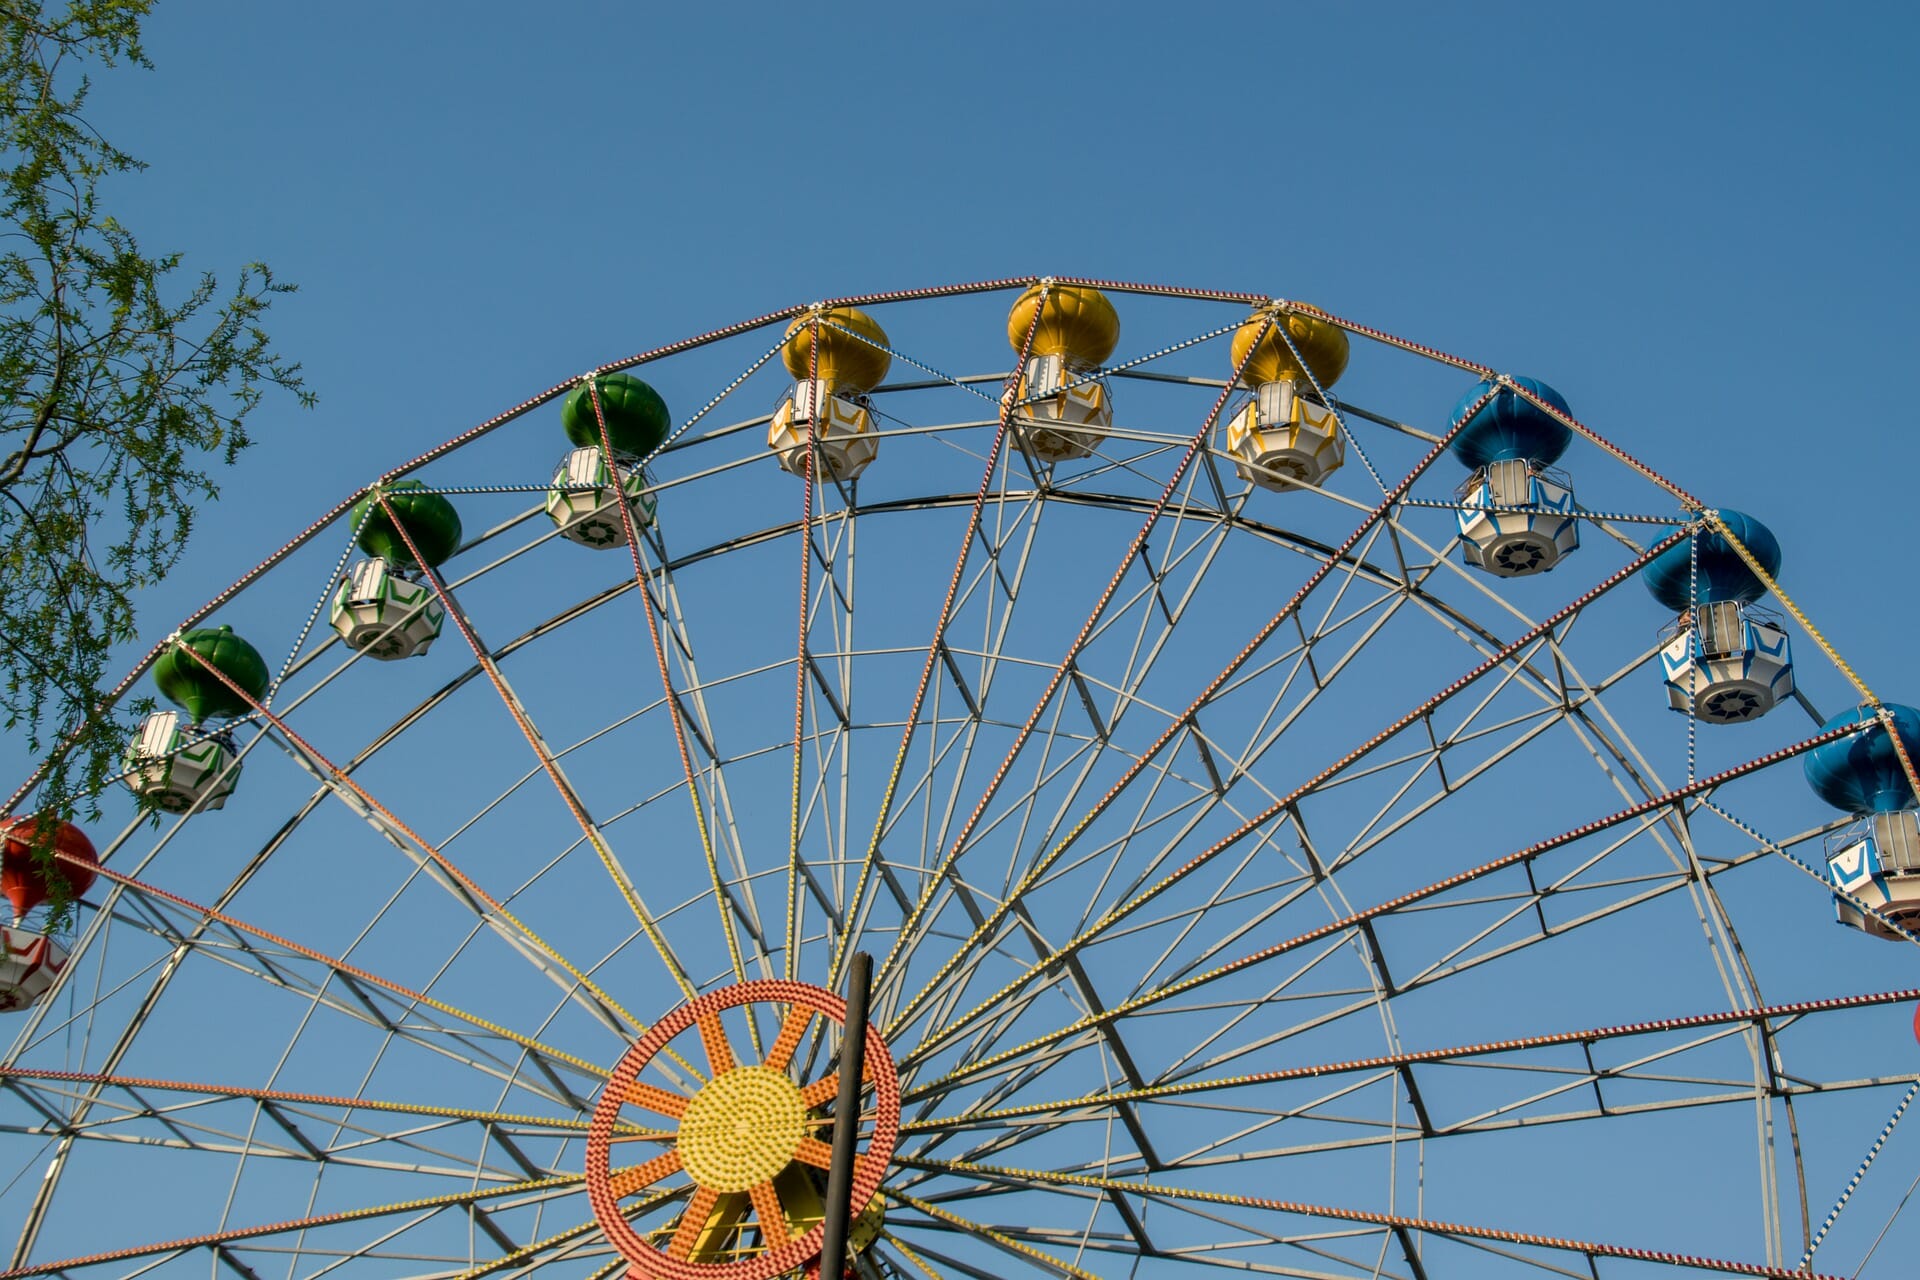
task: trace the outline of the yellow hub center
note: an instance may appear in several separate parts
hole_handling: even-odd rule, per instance
[[[756,1065],[737,1067],[715,1076],[690,1100],[680,1120],[677,1147],[684,1168],[699,1185],[721,1192],[741,1192],[770,1181],[792,1161],[805,1133],[806,1110],[798,1087],[783,1072]]]

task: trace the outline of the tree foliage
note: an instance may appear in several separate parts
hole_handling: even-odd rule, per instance
[[[259,262],[246,264],[226,290],[212,273],[183,273],[181,254],[146,254],[130,229],[102,206],[102,182],[145,167],[106,139],[85,116],[90,68],[149,68],[139,33],[153,0],[76,0],[52,7],[37,0],[0,0],[0,444],[0,713],[36,757],[53,754],[36,805],[49,818],[85,809],[119,769],[134,710],[102,707],[103,680],[112,651],[134,638],[136,593],[163,578],[183,554],[197,508],[218,494],[212,471],[250,444],[245,423],[268,390],[279,388],[310,404],[299,371],[276,350],[262,323],[275,296],[292,291]]]

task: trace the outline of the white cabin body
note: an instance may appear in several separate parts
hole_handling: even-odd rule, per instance
[[[334,596],[329,615],[330,626],[348,646],[379,660],[396,660],[424,654],[442,632],[446,612],[429,584],[410,579],[384,559],[377,557],[354,564]]]
[[[15,926],[0,927],[0,943],[4,943],[4,954],[0,956],[0,1012],[16,1011],[30,1007],[47,994],[68,962],[69,953],[49,936]]]
[[[583,446],[570,451],[556,470],[546,498],[546,512],[563,537],[589,548],[608,549],[626,545],[626,526],[609,469],[598,446]],[[658,505],[638,460],[615,455],[636,533],[653,522]]]
[[[1750,609],[1736,601],[1718,601],[1699,606],[1697,640],[1691,616],[1682,614],[1676,635],[1662,649],[1661,660],[1671,708],[1714,724],[1742,723],[1760,717],[1794,692],[1790,645],[1785,628],[1756,617]]]
[[[1070,366],[1062,355],[1054,354],[1029,358],[1015,388],[1007,394],[1017,407],[1010,418],[1026,451],[1037,461],[1055,463],[1089,457],[1113,426],[1111,402],[1105,383],[1088,371]]]
[[[1318,487],[1344,463],[1346,445],[1334,410],[1298,396],[1294,381],[1285,379],[1261,385],[1229,422],[1226,431],[1227,450],[1234,457],[1236,472],[1244,479],[1267,489],[1282,491],[1304,484]]]
[[[242,769],[230,734],[182,724],[176,711],[159,711],[147,717],[131,742],[126,757],[126,785],[137,796],[157,810],[174,814],[219,809],[236,788]]]
[[[1836,890],[1835,903],[1839,922],[1888,940],[1904,940],[1901,934],[1861,908],[1861,903],[1909,931],[1920,931],[1920,811],[1906,810],[1872,815],[1829,841],[1828,878]]]
[[[1470,478],[1462,495],[1458,523],[1465,562],[1500,577],[1520,577],[1549,571],[1580,545],[1572,488],[1546,475],[1538,465],[1520,458],[1493,462]]]
[[[807,474],[810,450],[817,449],[822,474],[818,479],[844,482],[856,479],[877,456],[879,444],[872,411],[863,401],[833,394],[832,383],[807,380],[797,382],[776,411],[769,426],[768,443],[782,468],[801,478]],[[816,387],[822,412],[815,414]]]

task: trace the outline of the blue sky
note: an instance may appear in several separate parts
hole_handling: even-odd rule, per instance
[[[302,291],[278,305],[271,326],[321,398],[313,412],[270,400],[179,573],[144,602],[149,641],[366,479],[586,367],[814,297],[1042,272],[1271,292],[1555,385],[1582,419],[1709,501],[1759,515],[1786,548],[1784,580],[1884,698],[1920,703],[1910,636],[1920,617],[1906,576],[1916,461],[1909,370],[1917,324],[1911,71],[1915,18],[1896,6],[1670,5],[965,6],[276,5],[164,3],[147,28],[154,70],[103,74],[92,104],[99,125],[152,169],[116,183],[111,201],[150,250],[180,249],[194,271],[263,258]],[[1852,1155],[1885,1112],[1875,1095],[1864,1131],[1820,1136]],[[1836,985],[1879,988],[1910,980],[1880,972]],[[1436,398],[1425,426],[1436,431],[1458,388]]]
[[[777,306],[831,294],[1046,271],[1272,291],[1557,385],[1586,420],[1712,501],[1759,513],[1783,538],[1790,576],[1848,646],[1897,689],[1905,646],[1884,622],[1917,620],[1902,597],[1859,620],[1846,579],[1803,573],[1827,558],[1896,562],[1916,453],[1905,369],[1916,324],[1909,12],[1896,6],[1668,5],[965,6],[920,12],[895,6],[273,5],[164,4],[148,26],[155,71],[104,77],[94,100],[102,125],[153,167],[117,197],[140,235],[212,270],[259,256],[302,287],[274,321],[323,399],[312,414],[274,405],[184,578],[221,582],[365,476],[583,367]],[[173,615],[205,595],[159,592],[153,608]]]

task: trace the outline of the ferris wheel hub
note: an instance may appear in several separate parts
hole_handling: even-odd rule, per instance
[[[693,1097],[679,1123],[677,1149],[684,1167],[697,1183],[724,1192],[741,1192],[772,1179],[792,1162],[807,1129],[806,1108],[799,1089],[786,1073],[761,1065],[739,1067],[716,1075]]]
[[[596,1218],[634,1276],[660,1280],[767,1280],[817,1263],[824,1235],[822,1197],[836,1117],[829,1108],[839,1093],[833,1043],[846,1021],[846,1002],[824,987],[792,981],[755,980],[719,989],[688,1001],[659,1019],[625,1052],[610,1074],[589,1127],[584,1178]],[[878,1190],[898,1138],[900,1093],[896,1065],[877,1028],[866,1031],[851,1202],[855,1220],[848,1242],[856,1251],[873,1242],[880,1223]],[[667,1146],[652,1158],[614,1168],[636,1154],[633,1136],[643,1131]],[[703,1054],[707,1071],[695,1088],[681,1084]],[[665,1206],[666,1219],[644,1217],[654,1204]],[[758,1061],[739,1057],[751,1040]]]

